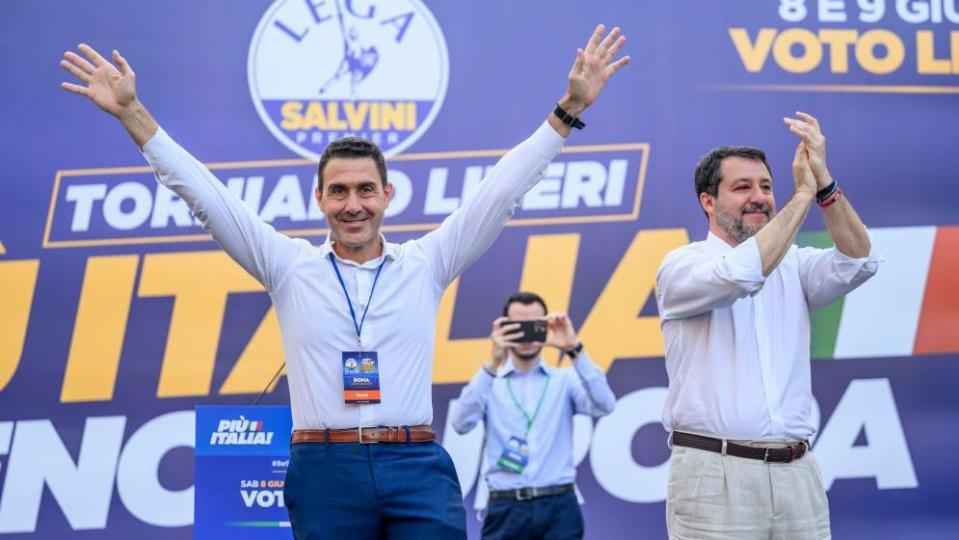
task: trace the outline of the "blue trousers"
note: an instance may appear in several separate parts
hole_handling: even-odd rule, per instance
[[[490,499],[483,525],[482,536],[483,540],[537,540],[582,539],[584,534],[584,523],[575,493],[570,492],[562,494],[521,501],[509,499]]]
[[[462,540],[466,538],[466,521],[460,486],[452,460],[440,445],[431,442],[398,444],[306,443],[291,445],[291,456],[284,489],[284,496],[296,540],[342,539],[353,540],[401,539]]]

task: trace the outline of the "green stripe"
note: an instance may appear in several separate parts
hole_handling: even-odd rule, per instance
[[[828,305],[811,313],[811,358],[816,359],[833,359],[843,306],[843,296]],[[827,231],[801,232],[797,238],[797,244],[801,247],[832,248],[833,243]]]
[[[234,521],[228,523],[229,526],[236,527],[248,527],[271,528],[281,528],[281,522],[277,521]]]

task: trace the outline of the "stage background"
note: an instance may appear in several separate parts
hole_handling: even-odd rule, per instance
[[[663,538],[667,448],[659,418],[666,382],[653,290],[654,272],[664,253],[707,232],[693,189],[693,165],[710,148],[725,144],[759,145],[768,152],[780,205],[791,195],[790,162],[796,142],[780,120],[798,109],[818,115],[828,140],[829,166],[869,228],[885,259],[876,278],[844,300],[815,314],[813,380],[820,430],[815,447],[829,492],[833,531],[837,538],[952,538],[957,532],[959,335],[959,196],[956,189],[959,112],[959,3],[952,0],[648,2],[568,2],[258,1],[74,2],[9,0],[0,4],[0,157],[0,318],[0,538],[190,538],[193,519],[193,407],[197,404],[250,404],[282,361],[282,351],[268,297],[193,224],[179,201],[157,190],[139,152],[118,124],[82,98],[59,90],[61,53],[84,41],[103,51],[119,48],[136,69],[140,97],[167,130],[279,229],[321,242],[324,224],[310,203],[312,169],[307,158],[332,133],[360,131],[404,152],[391,163],[391,176],[406,199],[386,221],[393,242],[417,237],[444,218],[497,154],[532,133],[560,97],[573,55],[597,22],[623,26],[632,63],[609,84],[539,191],[528,198],[497,243],[446,292],[437,332],[433,423],[454,456],[470,506],[478,483],[480,430],[460,438],[445,427],[449,404],[488,352],[487,334],[504,298],[521,286],[544,293],[553,309],[568,310],[592,355],[607,370],[619,403],[615,414],[598,422],[578,421],[579,478],[589,538]],[[799,240],[804,245],[829,243],[818,209],[813,209]],[[262,402],[283,404],[289,399],[283,378]],[[345,27],[356,61],[343,62]],[[348,70],[321,94],[319,88],[343,65]]]

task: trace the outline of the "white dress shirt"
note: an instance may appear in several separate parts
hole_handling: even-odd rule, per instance
[[[532,136],[503,156],[471,197],[435,230],[418,239],[399,244],[384,242],[383,255],[362,265],[336,257],[357,316],[365,310],[377,267],[386,258],[362,331],[363,349],[379,354],[381,404],[347,405],[344,401],[341,352],[357,350],[357,336],[344,293],[327,255],[333,252],[329,237],[319,248],[302,239],[292,239],[276,231],[233,194],[206,167],[178,145],[161,129],[144,145],[143,153],[155,170],[158,180],[186,201],[194,215],[209,229],[217,243],[268,290],[276,310],[285,352],[294,429],[342,428],[431,424],[432,418],[431,388],[436,315],[443,290],[489,247],[507,222],[520,198],[544,176],[548,164],[560,152],[564,139],[545,121]]]
[[[573,460],[573,414],[580,414],[599,417],[611,413],[615,405],[615,396],[609,386],[604,372],[592,362],[584,349],[574,361],[572,368],[555,368],[547,365],[540,358],[536,366],[524,373],[516,369],[512,359],[508,359],[495,378],[484,369],[480,369],[463,389],[458,400],[451,409],[451,424],[458,433],[468,433],[482,418],[486,428],[484,452],[486,468],[483,472],[490,490],[508,490],[526,487],[542,487],[572,483],[576,472]],[[529,449],[529,461],[522,473],[517,473],[496,464],[504,448],[512,436],[526,439]],[[541,398],[542,404],[527,434],[527,414],[532,417]],[[513,400],[507,380],[512,387],[512,391],[523,410]]]
[[[657,273],[657,298],[665,344],[665,361],[670,385],[663,412],[663,423],[667,431],[677,430],[731,439],[754,440],[805,440],[814,434],[816,427],[811,424],[812,399],[810,373],[810,311],[824,306],[859,286],[876,272],[880,259],[874,249],[866,258],[849,258],[837,250],[790,247],[781,263],[764,279],[756,238],[751,238],[734,248],[710,232],[705,241],[695,242],[668,253]]]

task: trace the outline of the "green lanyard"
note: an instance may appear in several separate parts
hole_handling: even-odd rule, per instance
[[[547,375],[547,379],[539,399],[532,417],[525,410],[516,397],[511,384],[511,377],[507,377],[507,386],[514,403],[523,414],[526,419],[527,428],[526,429],[527,436],[539,412],[544,400],[551,379],[551,375]]]

